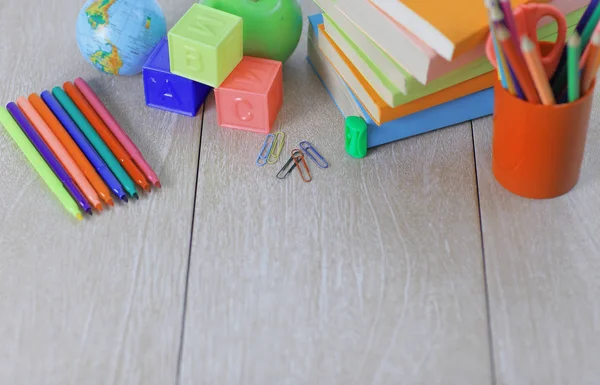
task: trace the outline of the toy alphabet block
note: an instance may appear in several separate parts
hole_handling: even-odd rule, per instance
[[[243,57],[243,23],[242,18],[201,4],[194,4],[175,25],[168,33],[171,72],[175,74],[214,87],[218,87],[234,69]]]
[[[223,127],[233,128],[250,131],[264,133],[270,132],[283,103],[283,89],[282,62],[272,60],[245,56],[240,63],[220,87],[215,88],[215,94],[218,124]]]
[[[146,104],[151,107],[157,108],[189,116],[195,116],[204,101],[212,89],[211,87],[183,77],[170,73],[169,51],[167,38],[165,36],[155,48],[143,67],[143,78]]]

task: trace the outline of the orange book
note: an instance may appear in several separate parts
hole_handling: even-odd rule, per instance
[[[469,51],[484,41],[489,32],[488,15],[484,0],[370,0],[370,2],[420,39],[442,57],[449,61],[454,59],[458,56]],[[509,0],[513,9],[520,5],[531,2],[541,2],[546,3],[551,0]]]
[[[492,87],[497,77],[494,69],[487,73],[424,97],[392,108],[386,104],[357,69],[327,34],[322,23],[319,27],[319,47],[327,59],[352,90],[368,112],[374,122],[378,125],[436,106],[485,89]]]

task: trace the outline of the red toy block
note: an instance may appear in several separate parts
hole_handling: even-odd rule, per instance
[[[214,90],[216,103],[218,124],[225,127],[263,133],[269,133],[271,130],[283,103],[283,89],[282,62],[272,60],[245,56],[233,71],[221,85]]]

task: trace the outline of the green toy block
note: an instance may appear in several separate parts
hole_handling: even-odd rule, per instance
[[[199,4],[194,4],[174,26],[168,33],[168,40],[170,60],[170,69],[172,73],[197,82],[216,88],[223,82],[242,60],[243,54],[243,20],[239,17],[216,9]]]

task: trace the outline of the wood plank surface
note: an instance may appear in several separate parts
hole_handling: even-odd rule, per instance
[[[258,167],[254,163],[265,136],[217,127],[214,98],[207,103],[204,121],[183,348],[181,384],[290,384],[491,384],[491,375],[471,128],[469,123],[371,150],[366,159],[353,159],[345,154],[343,119],[306,61],[306,34],[284,70],[285,101],[276,128],[287,134],[287,143],[278,164]],[[314,180],[304,184],[295,170],[285,181],[274,177],[290,156],[290,152],[301,140],[309,140],[329,162],[329,169],[320,169],[308,160]],[[304,17],[318,11],[308,1],[304,3]]]
[[[530,200],[513,195],[497,183],[491,170],[492,117],[474,122],[476,156],[480,193],[484,246],[490,307],[491,328],[498,385],[585,385],[598,383],[600,372],[598,361],[600,354],[600,224],[597,219],[600,212],[600,153],[596,150],[600,143],[600,99],[597,91],[580,181],[572,191],[561,197],[549,200]]]
[[[79,53],[75,38],[75,20],[83,2],[74,0],[52,0],[41,3],[34,0],[3,0],[0,5],[0,102],[4,104],[20,96],[50,88],[80,76],[87,80],[119,120],[159,175],[164,189],[141,196],[140,200],[122,204],[78,223],[65,211],[25,159],[4,129],[0,130],[0,384],[93,385],[120,384],[168,385],[175,383],[180,337],[184,289],[189,249],[200,136],[201,118],[186,118],[145,107],[141,76],[113,78],[96,71]],[[188,1],[175,0],[161,2],[170,26],[190,6]]]

